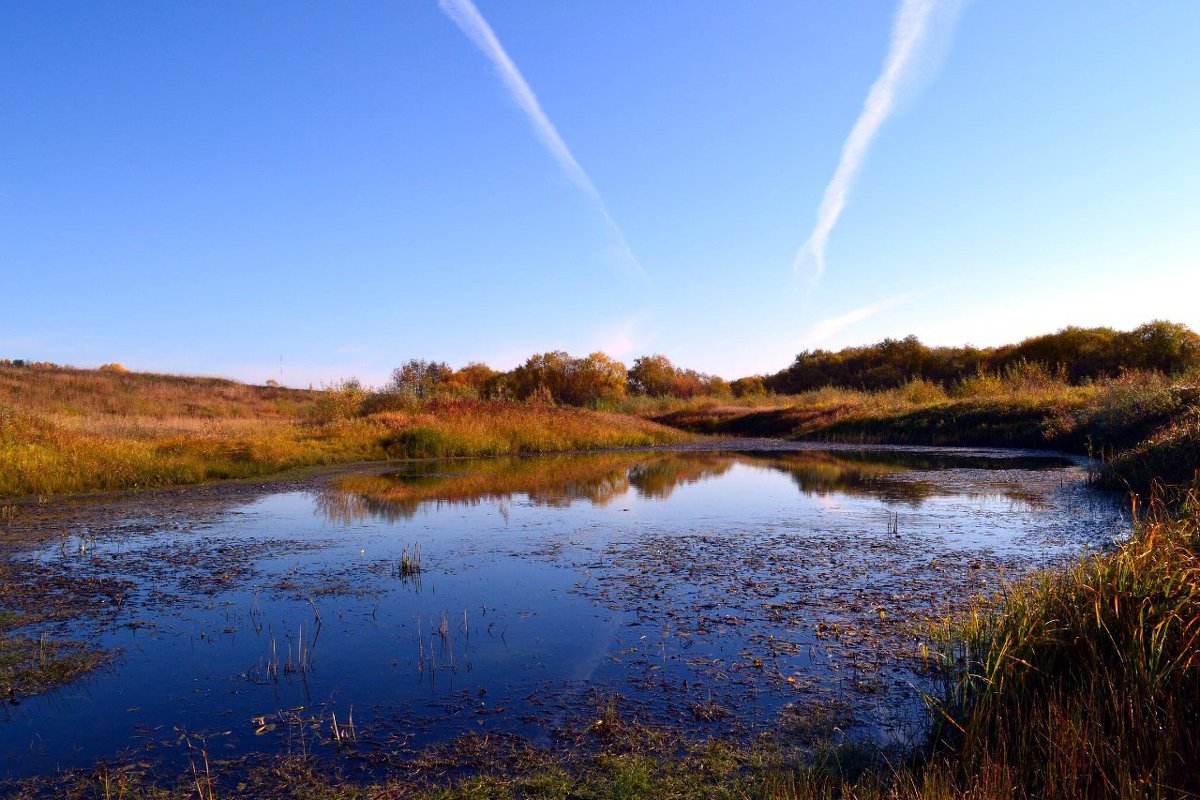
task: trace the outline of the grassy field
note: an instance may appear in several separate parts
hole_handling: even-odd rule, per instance
[[[702,399],[631,408],[652,420],[699,433],[741,436],[775,436],[793,439],[863,443],[1048,448],[1091,454],[1108,462],[1107,478],[1116,486],[1129,486],[1145,493],[1154,478],[1177,485],[1193,479],[1200,462],[1200,391],[1193,376],[1170,381],[1154,373],[1131,373],[1121,378],[1074,386],[1052,379],[1039,369],[1032,369],[1002,377],[982,376],[964,382],[952,392],[921,380],[896,389],[874,392],[827,388],[793,396],[760,398],[751,404]]]
[[[687,439],[687,434],[638,417],[579,409],[480,401],[451,401],[371,409],[365,393],[344,388],[312,391],[250,386],[226,380],[90,370],[0,367],[0,497],[38,496],[186,484],[219,479],[259,477],[298,467],[385,459],[517,454],[660,444]]]

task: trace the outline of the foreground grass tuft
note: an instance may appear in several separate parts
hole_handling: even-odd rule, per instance
[[[985,774],[1013,789],[1008,796],[1058,798],[1091,797],[1171,797],[1200,795],[1200,619],[1200,490],[1183,491],[1174,509],[1157,502],[1139,523],[1135,535],[1114,554],[1086,557],[1064,574],[1048,574],[1013,588],[999,609],[982,610],[948,628],[954,680],[938,711],[943,715],[939,742],[944,772],[964,793]]]

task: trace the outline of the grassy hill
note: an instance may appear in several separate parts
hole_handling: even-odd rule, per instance
[[[218,479],[258,477],[298,467],[398,458],[512,454],[657,444],[683,440],[688,435],[650,421],[624,415],[579,409],[479,401],[448,401],[389,406],[375,411],[365,406],[363,393],[345,387],[316,391],[249,385],[222,379],[40,366],[26,367],[0,366],[0,496],[19,497],[177,485]]]

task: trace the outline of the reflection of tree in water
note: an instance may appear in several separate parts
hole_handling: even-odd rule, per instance
[[[721,476],[738,463],[788,474],[804,495],[840,493],[875,496],[884,500],[918,505],[929,497],[942,494],[967,494],[973,497],[1005,497],[1025,503],[1035,502],[1015,483],[981,484],[977,481],[929,480],[907,476],[914,469],[936,472],[964,468],[1035,468],[1046,462],[936,453],[912,453],[893,451],[832,451],[807,450],[739,453],[697,452],[669,453],[621,453],[520,457],[413,463],[401,471],[384,474],[362,474],[339,477],[315,494],[316,511],[332,520],[348,523],[368,516],[390,521],[413,518],[423,507],[436,507],[442,504],[472,506],[485,502],[505,502],[521,495],[537,506],[566,507],[580,499],[602,507],[634,489],[643,498],[666,499],[679,487]]]
[[[1028,505],[1040,505],[1042,501],[1018,485],[1007,482],[958,486],[952,481],[936,482],[904,476],[914,471],[935,472],[970,469],[1002,470],[1011,469],[1023,470],[1065,466],[1073,462],[1057,458],[1021,457],[992,457],[946,453],[894,451],[810,451],[748,452],[742,455],[747,463],[788,473],[804,495],[824,495],[835,493],[873,496],[889,502],[903,502],[915,506],[936,495],[966,495],[974,499],[1005,498]]]
[[[322,515],[331,521],[347,524],[369,517],[380,519],[389,522],[413,518],[422,503],[416,500],[382,499],[329,486],[314,492],[313,497],[316,514]]]
[[[925,481],[908,480],[898,477],[907,469],[893,463],[844,458],[826,451],[795,451],[768,453],[748,453],[743,456],[745,462],[755,466],[780,471],[789,475],[803,494],[823,496],[834,493],[875,496],[888,501],[898,501],[918,505],[932,495],[942,493],[941,489]]]
[[[570,479],[559,485],[543,486],[532,488],[525,492],[530,502],[539,506],[566,508],[575,500],[587,500],[593,504],[602,506],[628,491],[629,485],[625,470],[619,469],[608,474],[592,478]],[[508,498],[512,494],[507,494],[503,497]]]
[[[840,449],[828,451],[807,451],[786,453],[786,455],[807,455],[814,454],[833,457],[842,462],[870,464],[874,467],[892,466],[894,471],[918,470],[923,471],[939,471],[969,469],[1002,470],[1039,470],[1069,467],[1075,463],[1072,459],[1053,455],[1032,455],[1001,453],[987,455],[969,452],[955,452],[947,450],[907,450],[898,449]],[[771,455],[785,455],[781,452]]]
[[[637,464],[629,469],[629,482],[638,489],[640,497],[663,499],[669,497],[677,486],[693,484],[723,475],[739,460],[735,457],[706,453],[682,454],[673,458],[665,458]]]
[[[642,497],[666,498],[677,484],[692,483],[724,473],[736,459],[712,454],[673,454],[619,453],[576,456],[511,457],[481,460],[415,464],[401,473],[349,475],[336,479],[314,495],[317,512],[334,521],[349,522],[369,516],[391,521],[413,518],[425,505],[477,505],[482,502],[507,501],[520,494],[538,506],[565,507],[580,499],[602,506],[636,488]]]

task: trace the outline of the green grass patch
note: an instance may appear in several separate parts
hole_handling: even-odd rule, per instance
[[[105,652],[80,642],[47,639],[11,638],[0,635],[0,695],[12,700],[29,695],[39,694],[57,686],[70,682],[93,670],[108,658]]]

